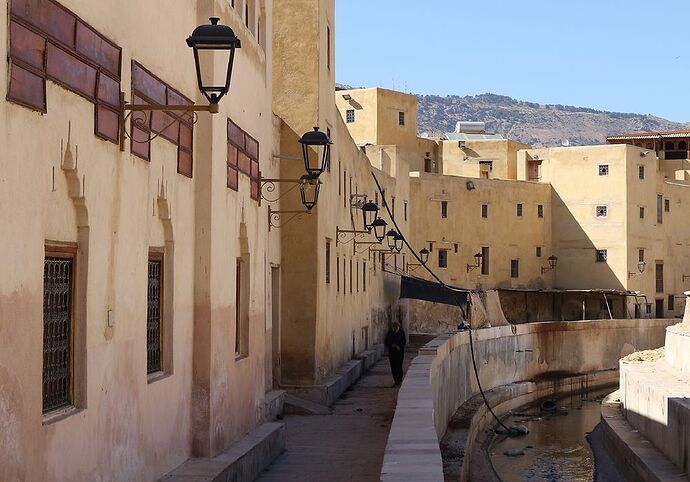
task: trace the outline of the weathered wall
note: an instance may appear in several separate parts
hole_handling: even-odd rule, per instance
[[[450,175],[477,178],[482,177],[480,161],[492,161],[492,169],[485,175],[492,179],[517,180],[517,154],[519,150],[531,148],[530,146],[511,140],[488,140],[471,140],[465,141],[465,148],[460,148],[458,141],[444,141],[440,142],[442,150],[442,168],[440,172],[446,175]]]
[[[237,56],[231,93],[221,102],[219,115],[200,113],[194,140],[194,177],[189,179],[177,173],[177,148],[161,137],[153,141],[148,163],[113,144],[94,136],[94,104],[48,80],[47,85],[47,113],[41,114],[4,100],[8,87],[7,68],[0,78],[0,142],[4,148],[0,161],[0,265],[0,419],[1,481],[154,480],[195,453],[214,455],[263,421],[263,395],[271,382],[264,365],[271,362],[265,346],[265,272],[272,255],[268,251],[265,208],[249,198],[249,178],[241,174],[239,193],[226,189],[227,117],[231,117],[261,143],[261,166],[269,171],[272,139],[270,53],[244,25],[243,17],[223,0],[193,2],[177,0],[165,3],[166,17],[161,21],[161,2],[62,0],[62,4],[122,48],[122,89],[131,101],[131,59],[136,59],[182,93],[200,103],[192,54],[184,41],[194,28],[215,13],[233,28],[244,44]],[[78,243],[77,316],[75,326],[75,406],[66,418],[46,420],[42,413],[43,259],[46,242]],[[164,375],[151,380],[146,372],[147,261],[150,248],[166,248],[165,339]],[[240,222],[245,224],[251,260],[249,357],[234,359],[235,261],[240,252]],[[266,13],[261,29],[271,32],[271,0],[254,4]],[[0,25],[0,44],[7,58],[8,23]],[[107,312],[112,311],[112,327],[107,324]],[[1,2],[7,13],[10,1]]]
[[[411,198],[411,212],[410,221],[412,244],[418,249],[431,247],[429,265],[446,283],[465,288],[525,287],[532,288],[552,287],[553,271],[542,273],[541,268],[548,265],[547,259],[551,254],[551,189],[548,185],[527,182],[479,179],[421,173],[414,173],[410,180]],[[467,269],[467,265],[475,265],[474,255],[484,246],[489,248],[488,274],[483,274],[479,268]],[[448,264],[446,268],[439,267],[439,249],[448,250]],[[512,259],[519,260],[518,278],[511,278],[511,263]],[[411,271],[414,276],[428,277],[423,268],[417,268]],[[444,201],[448,203],[447,218],[442,217],[441,205]],[[488,205],[488,218],[482,218],[482,204]],[[543,205],[544,217],[537,217],[537,205]],[[517,216],[517,203],[522,204],[522,216]],[[472,182],[475,187],[471,190],[467,188],[467,182]],[[541,257],[537,256],[536,247],[541,247]]]
[[[474,345],[482,386],[486,390],[520,381],[527,381],[548,373],[561,376],[616,369],[620,358],[637,350],[655,348],[663,344],[665,329],[676,320],[606,320],[602,321],[535,323],[517,326],[517,332],[513,334],[510,327],[498,327],[474,331]],[[438,443],[445,433],[448,421],[460,405],[478,393],[472,365],[468,331],[451,335],[441,335],[421,349],[402,385],[384,459],[382,478],[389,480],[415,480],[411,473],[442,473],[440,451]],[[406,451],[411,443],[419,444],[417,455],[413,456]]]

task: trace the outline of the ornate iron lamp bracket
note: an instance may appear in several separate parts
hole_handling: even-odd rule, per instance
[[[269,205],[268,210],[268,227],[269,233],[272,228],[280,228],[286,225],[296,218],[302,215],[311,215],[311,210],[292,210],[274,211]],[[282,217],[286,215],[291,215],[288,219],[283,221]]]
[[[365,234],[369,234],[371,231],[363,230],[342,230],[336,225],[336,248],[340,244],[346,244],[353,241],[360,236]],[[349,240],[345,241],[341,241],[340,238],[345,238],[349,234],[354,234]]]

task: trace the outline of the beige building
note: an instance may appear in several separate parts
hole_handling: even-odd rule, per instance
[[[160,2],[48,0],[2,2],[10,18],[0,26],[0,43],[10,64],[0,79],[0,133],[4,152],[0,160],[0,240],[2,273],[0,291],[0,481],[155,480],[193,456],[214,456],[266,420],[265,395],[271,388],[271,305],[276,298],[271,289],[271,266],[280,264],[280,238],[268,236],[267,209],[256,198],[257,166],[268,176],[277,175],[278,165],[272,158],[274,132],[271,101],[272,56],[266,33],[273,31],[271,1],[244,1],[236,8],[221,0],[166,2],[163,22]],[[121,153],[118,144],[119,91],[132,103],[207,104],[198,89],[193,54],[184,39],[214,15],[233,28],[243,44],[236,57],[231,90],[216,115],[200,112],[197,124],[159,112],[126,129],[135,136]],[[233,141],[240,145],[240,160],[229,158],[228,122],[233,121]],[[219,56],[212,69],[223,73],[226,68]],[[148,142],[148,131],[162,136]]]

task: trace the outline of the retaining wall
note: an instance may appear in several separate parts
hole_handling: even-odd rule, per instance
[[[663,346],[666,328],[679,321],[666,319],[627,319],[594,321],[533,323],[514,327],[504,326],[474,331],[475,353],[483,389],[488,390],[519,381],[538,380],[547,377],[563,377],[618,368],[620,358],[636,351]],[[395,416],[390,432],[380,480],[412,481],[443,480],[442,462],[439,441],[445,433],[448,422],[459,406],[478,392],[472,365],[469,336],[467,331],[438,337],[420,349],[418,357],[413,361],[400,390]]]

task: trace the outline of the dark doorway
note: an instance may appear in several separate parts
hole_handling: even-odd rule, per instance
[[[656,318],[660,318],[658,319],[664,318],[664,300],[662,299],[657,299],[656,302]]]

